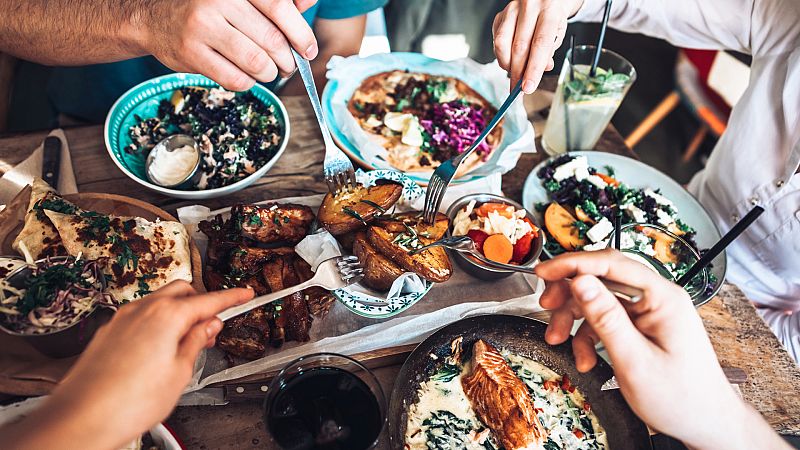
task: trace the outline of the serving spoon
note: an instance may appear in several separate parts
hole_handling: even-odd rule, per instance
[[[493,268],[531,274],[535,274],[534,267],[527,267],[501,263],[486,258],[477,248],[474,241],[469,236],[454,236],[450,237],[446,237],[427,245],[409,252],[412,256],[430,248],[439,246],[463,253],[473,257],[485,265]],[[628,302],[635,303],[639,301],[643,296],[643,291],[637,288],[619,283],[611,280],[600,278],[600,281],[617,297]],[[571,278],[563,278],[567,281],[571,281]]]

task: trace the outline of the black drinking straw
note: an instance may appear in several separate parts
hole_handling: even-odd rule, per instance
[[[596,47],[592,65],[590,71],[590,77],[595,77],[596,69],[598,65],[601,51],[608,23],[612,1],[613,0],[607,0],[606,3],[600,32],[597,45]]]
[[[761,206],[755,206],[749,213],[738,222],[710,249],[677,281],[677,284],[683,287],[687,284],[717,256],[751,224],[765,211]]]
[[[575,50],[574,39],[574,35],[570,35],[570,53],[569,62],[568,62],[570,66],[570,81],[574,81],[574,56]]]
[[[617,206],[614,219],[614,231],[615,249],[620,251],[621,245],[621,237],[622,217],[621,212]]]

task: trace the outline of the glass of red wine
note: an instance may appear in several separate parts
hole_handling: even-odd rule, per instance
[[[264,405],[264,418],[267,430],[274,443],[284,450],[372,450],[378,443],[386,421],[386,402],[382,388],[373,373],[357,361],[344,355],[329,353],[319,353],[301,357],[285,366],[272,381],[268,389]]]

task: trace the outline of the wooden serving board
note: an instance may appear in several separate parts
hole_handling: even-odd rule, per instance
[[[93,193],[77,193],[62,196],[67,200],[85,210],[94,211],[105,214],[119,216],[141,217],[150,221],[161,220],[178,222],[177,219],[162,209],[142,201],[132,198],[115,194]],[[0,214],[0,254],[7,255],[15,255],[19,254],[12,248],[12,243],[23,227],[31,190],[29,185],[15,197]],[[202,263],[199,249],[191,236],[189,239],[192,277],[192,286],[199,292],[206,292],[202,279]]]
[[[48,394],[71,366],[77,357],[57,359],[43,355],[22,339],[0,332],[0,393],[27,396]],[[141,217],[151,221],[157,220],[178,221],[164,210],[139,200],[115,194],[87,193],[64,195],[64,198],[84,209],[112,215]],[[9,255],[17,255],[12,246],[14,239],[22,228],[30,196],[31,187],[26,187],[0,213],[0,254]],[[192,285],[199,292],[205,292],[202,277],[202,264],[199,249],[190,237],[190,255],[193,281]]]

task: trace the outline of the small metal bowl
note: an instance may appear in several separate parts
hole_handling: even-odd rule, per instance
[[[519,203],[508,198],[490,194],[469,194],[455,201],[449,208],[446,214],[450,220],[450,226],[447,231],[447,236],[451,236],[453,221],[458,211],[464,208],[469,202],[474,200],[478,206],[484,203],[501,203],[513,206],[519,210],[525,210],[528,219],[535,224],[534,216]],[[514,271],[491,268],[476,260],[464,255],[459,252],[449,251],[456,264],[469,274],[477,278],[485,280],[497,280],[505,278],[515,273]],[[523,267],[533,267],[538,261],[542,251],[544,243],[543,233],[540,231],[532,243],[530,252],[525,262],[519,265]]]
[[[198,145],[194,138],[188,135],[182,134],[176,134],[168,137],[157,143],[149,153],[145,162],[145,173],[148,180],[154,184],[167,188],[178,189],[189,189],[197,185],[202,175],[200,169],[202,161],[202,155]],[[150,172],[150,168],[157,155],[162,152],[171,152],[186,145],[192,147],[195,151],[197,158],[194,168],[182,179],[177,183],[168,185],[162,184],[152,177]]]
[[[10,335],[18,337],[29,344],[44,355],[55,358],[64,358],[76,355],[83,351],[98,329],[110,320],[114,312],[110,308],[95,306],[86,316],[69,326],[45,333],[30,334],[13,331],[7,328],[0,322],[0,330]],[[20,270],[18,269],[8,274],[7,278],[13,277]],[[50,260],[55,262],[69,257],[54,257]],[[105,285],[105,279],[101,279],[101,284]],[[13,259],[10,257],[0,257],[4,259]],[[25,269],[29,266],[25,265],[20,268]]]

